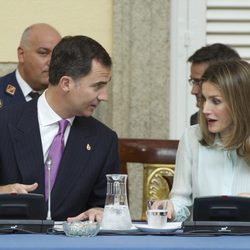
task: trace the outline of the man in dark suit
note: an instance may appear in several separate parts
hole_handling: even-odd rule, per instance
[[[35,93],[41,93],[48,85],[48,70],[52,51],[55,46],[61,39],[60,34],[50,25],[43,23],[38,23],[30,26],[23,32],[19,46],[17,50],[18,60],[18,64],[16,70],[0,78],[0,109],[7,106],[18,103],[22,103],[30,100],[34,97]]]
[[[53,220],[78,219],[94,219],[101,220],[106,194],[106,174],[119,173],[118,141],[116,133],[92,117],[92,114],[101,101],[107,101],[108,97],[107,90],[111,75],[111,58],[103,47],[93,39],[84,36],[64,37],[54,48],[51,59],[49,73],[49,86],[39,98],[18,106],[14,105],[5,109],[0,112],[0,192],[33,192],[45,194],[45,187],[47,183],[45,179],[45,170],[48,164],[49,157],[54,160],[50,150],[54,138],[58,130],[58,122],[62,119],[68,123],[64,135],[64,150],[54,184],[51,193],[51,212]]]
[[[189,82],[192,88],[190,93],[196,97],[196,105],[199,109],[200,104],[201,96],[200,82],[203,74],[208,67],[210,65],[217,62],[222,61],[226,61],[231,60],[240,59],[240,57],[238,53],[232,48],[224,44],[217,43],[203,47],[199,49],[192,55],[188,58],[188,62],[192,63],[191,64],[190,77]],[[197,112],[192,115],[190,119],[190,123],[191,125],[199,123],[198,122],[198,112]]]

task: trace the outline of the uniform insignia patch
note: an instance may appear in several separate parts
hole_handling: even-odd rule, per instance
[[[10,84],[8,84],[5,90],[6,94],[7,92],[8,94],[13,96],[15,94],[16,88],[16,87]]]

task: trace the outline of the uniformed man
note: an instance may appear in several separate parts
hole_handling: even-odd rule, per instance
[[[46,89],[48,85],[48,70],[52,51],[56,44],[61,40],[61,36],[57,30],[48,24],[42,23],[36,23],[25,29],[22,35],[19,47],[17,48],[18,62],[17,69],[14,71],[0,78],[0,109],[7,106],[28,101],[42,93],[44,89]]]

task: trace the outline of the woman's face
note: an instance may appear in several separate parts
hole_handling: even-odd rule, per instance
[[[233,124],[233,123],[229,110],[228,106],[218,87],[217,87],[211,82],[207,81],[202,84],[202,95],[204,99],[203,108],[203,112],[207,121],[208,130],[212,133],[219,133],[222,141],[223,141],[223,139],[229,135],[232,130]]]

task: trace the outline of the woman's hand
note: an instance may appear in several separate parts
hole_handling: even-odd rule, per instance
[[[174,206],[171,200],[168,200],[167,211],[167,216],[170,221],[173,221],[175,217]]]
[[[250,193],[248,192],[241,192],[243,193],[239,193],[238,196],[249,197],[250,197]]]
[[[175,216],[174,212],[174,208],[173,204],[171,200],[156,200],[158,201],[154,201],[152,205],[151,209],[166,209],[167,211],[167,217],[169,221],[170,219],[170,221],[174,220]]]

